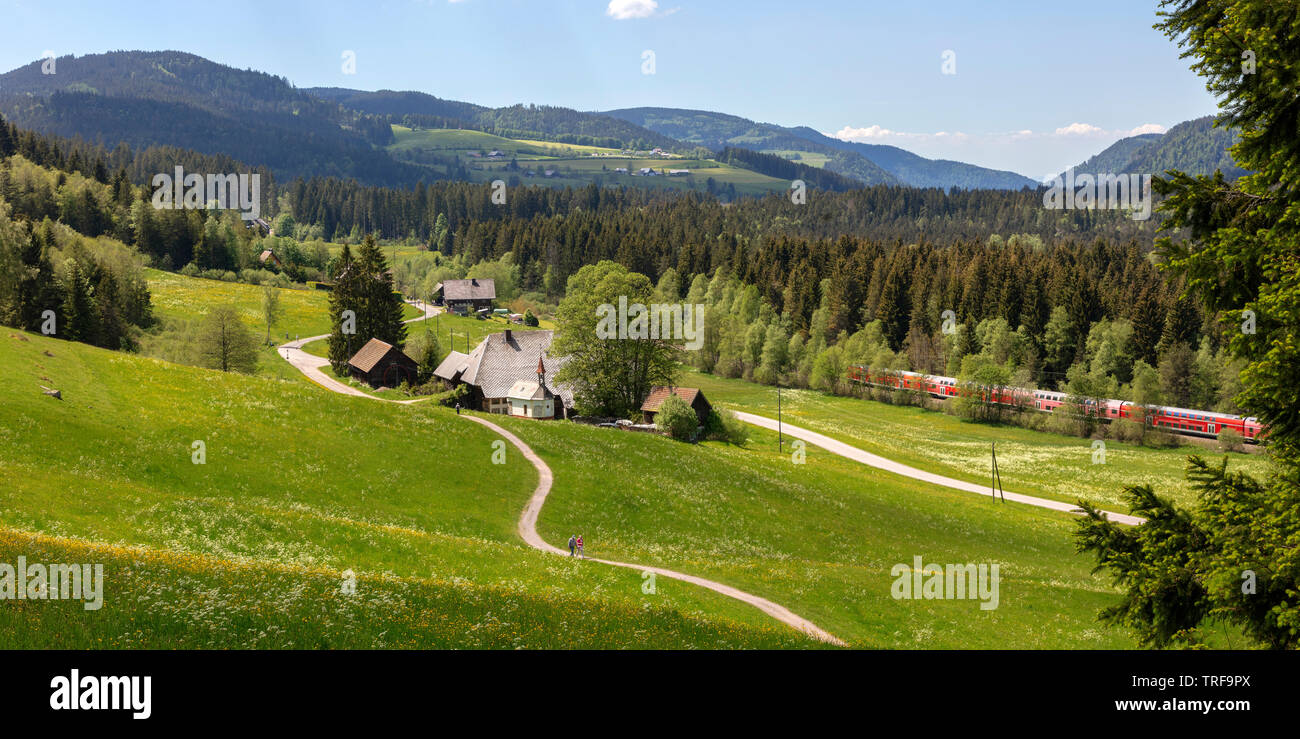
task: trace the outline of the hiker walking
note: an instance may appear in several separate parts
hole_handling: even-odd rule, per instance
[[[583,552],[583,539],[581,535],[576,536],[576,546],[577,556],[581,558],[585,559],[585,556]]]
[[[577,545],[575,537],[571,535],[568,541],[568,546],[570,550],[570,555],[572,558],[575,554],[575,548]]]
[[[461,406],[461,405],[458,401],[455,406],[456,414],[460,416]]]

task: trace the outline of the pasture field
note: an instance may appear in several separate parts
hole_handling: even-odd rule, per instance
[[[452,575],[422,577],[358,576],[353,594],[343,593],[338,572],[231,561],[214,557],[96,544],[0,529],[0,561],[13,562],[21,554],[30,562],[95,562],[105,565],[105,604],[99,611],[86,611],[79,601],[15,601],[0,610],[0,645],[7,649],[538,649],[603,649],[669,646],[772,649],[805,645],[788,630],[750,628],[654,606],[647,608],[596,597],[558,593],[527,593],[500,587],[477,585]]]
[[[458,155],[465,157],[471,152],[500,150],[508,157],[514,157],[520,160],[549,159],[560,157],[572,157],[587,154],[618,154],[620,150],[602,147],[532,140],[512,139],[481,131],[456,129],[421,129],[415,130],[399,125],[393,125],[395,142],[387,147],[389,151],[441,155]]]
[[[234,305],[241,320],[259,341],[258,374],[294,381],[301,381],[304,377],[280,357],[274,346],[294,338],[328,333],[330,329],[328,292],[320,290],[276,288],[280,296],[282,315],[271,334],[272,346],[265,346],[266,328],[262,311],[263,287],[244,283],[223,282],[147,268],[145,275],[152,299],[155,315],[165,327],[169,321],[193,321],[202,316],[196,310],[196,306]],[[405,304],[403,316],[408,319],[419,315],[419,310]]]
[[[105,603],[101,611],[79,611],[79,604],[35,601],[20,609],[0,609],[0,647],[148,646],[153,647],[451,646],[723,647],[788,647],[817,645],[754,609],[692,585],[663,585],[652,601],[642,591],[640,573],[567,560],[531,550],[516,535],[517,518],[537,482],[536,472],[511,449],[506,464],[492,464],[494,433],[431,405],[400,406],[340,396],[306,383],[224,374],[8,330],[0,335],[0,358],[8,368],[0,384],[0,531],[0,555],[105,563]],[[333,595],[347,569],[357,574],[360,600],[345,606]],[[60,388],[63,401],[40,394],[40,384]],[[195,464],[195,441],[204,442],[204,464]]]
[[[612,157],[599,158],[550,159],[540,164],[546,169],[558,170],[557,176],[549,178],[537,176],[529,178],[520,173],[507,171],[508,162],[487,162],[475,165],[470,171],[476,178],[484,181],[518,175],[524,183],[557,186],[583,186],[598,176],[603,184],[671,189],[700,190],[705,188],[707,179],[712,178],[718,186],[735,185],[739,194],[763,194],[789,189],[789,182],[749,170],[711,160],[679,159],[645,159]],[[646,166],[657,171],[686,168],[692,172],[690,176],[642,176],[614,172],[619,167],[628,168],[630,173]]]
[[[1094,562],[1073,550],[1073,518],[1067,514],[998,502],[940,488],[859,465],[809,446],[803,465],[776,451],[776,434],[756,429],[745,448],[712,441],[692,446],[655,435],[561,423],[491,417],[526,441],[553,468],[555,488],[540,516],[538,531],[550,542],[561,545],[571,533],[582,533],[589,556],[659,565],[709,577],[781,603],[859,648],[1132,648],[1135,644],[1126,632],[1097,624],[1096,613],[1119,599],[1106,578],[1089,573]],[[997,609],[981,610],[977,600],[895,600],[891,594],[894,565],[911,566],[918,555],[925,565],[997,563],[1001,571]]]
[[[598,147],[506,138],[478,131],[451,129],[411,129],[394,125],[396,141],[387,148],[394,153],[405,153],[424,163],[439,163],[447,157],[457,154],[468,167],[474,181],[485,182],[517,175],[524,184],[560,187],[582,187],[599,178],[601,184],[677,190],[703,190],[710,176],[721,188],[733,184],[740,195],[759,195],[788,189],[788,182],[749,170],[721,163],[711,159],[645,158],[614,156],[587,156],[593,153],[619,155],[619,150]],[[633,171],[647,166],[656,170],[687,169],[693,171],[690,177],[647,177],[618,174],[613,171],[621,166]],[[524,167],[564,170],[562,174],[552,177],[525,177],[522,172],[511,172],[506,169],[512,156]],[[470,152],[488,151],[501,150],[505,155],[500,161],[469,157]]]
[[[1193,453],[1220,460],[1223,455],[1212,448],[1192,445],[1161,450],[1107,440],[1103,464],[1095,464],[1092,440],[1002,425],[976,423],[937,411],[827,394],[811,390],[783,389],[781,394],[782,416],[787,421],[904,464],[967,481],[986,484],[990,482],[991,444],[996,442],[999,473],[1004,489],[1069,502],[1084,499],[1118,512],[1127,512],[1121,496],[1124,485],[1150,483],[1157,492],[1183,503],[1192,502],[1195,494],[1183,475],[1187,456]],[[774,387],[687,370],[680,379],[683,385],[701,388],[713,404],[777,418],[777,393]],[[1262,477],[1269,464],[1265,454],[1230,454],[1230,468]]]
[[[823,168],[830,158],[827,154],[816,152],[789,150],[764,150],[763,153],[770,154],[783,157],[795,162],[809,165],[814,167]],[[798,159],[791,159],[791,155],[798,155]]]
[[[145,270],[146,281],[151,294],[155,317],[162,319],[191,319],[201,314],[198,308],[226,304],[234,305],[242,322],[256,335],[265,336],[266,330],[262,309],[263,286],[199,278],[150,268]],[[272,339],[282,344],[287,333],[291,338],[297,335],[309,336],[329,331],[328,293],[320,290],[278,288],[282,315],[272,332]]]

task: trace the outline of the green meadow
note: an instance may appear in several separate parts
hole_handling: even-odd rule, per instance
[[[597,180],[606,185],[620,185],[655,189],[698,190],[705,188],[706,179],[711,178],[721,187],[734,185],[739,195],[759,195],[787,190],[790,182],[709,159],[622,157],[619,150],[600,147],[508,138],[478,131],[454,129],[413,129],[393,125],[395,141],[387,147],[390,152],[426,164],[438,164],[455,155],[469,168],[473,181],[484,182],[518,175],[524,184],[580,187]],[[635,171],[647,166],[656,170],[687,169],[693,173],[688,177],[646,177],[615,173],[618,167]],[[513,157],[522,168],[558,170],[554,177],[526,177],[522,171],[508,171],[507,166]],[[504,155],[501,159],[490,160],[470,155],[499,149]]]
[[[8,330],[0,336],[0,357],[10,369],[0,380],[0,476],[18,483],[0,489],[0,562],[18,556],[106,563],[105,607],[91,613],[72,603],[32,602],[0,612],[0,633],[10,646],[156,647],[777,648],[820,646],[745,604],[662,576],[648,594],[640,572],[544,555],[517,538],[517,520],[536,483],[536,473],[510,446],[496,465],[499,437],[431,403],[402,406],[339,396],[296,378],[240,377]],[[1095,620],[1119,595],[1072,546],[1073,517],[941,488],[865,467],[808,445],[800,458],[777,448],[776,434],[755,428],[748,445],[683,444],[656,435],[492,416],[531,445],[555,472],[554,488],[538,522],[541,535],[556,546],[580,532],[591,556],[662,566],[714,579],[778,602],[859,648],[1133,648],[1131,636]],[[1090,469],[1045,464],[1087,442],[1019,429],[968,423],[937,412],[786,390],[782,409],[791,421],[925,469],[978,479],[981,472],[944,457],[997,438],[1005,487],[1044,495],[1073,473],[1076,485],[1102,499],[1110,482],[1086,476]],[[894,599],[892,569],[920,557],[925,565],[998,564],[1000,577],[997,609],[981,610],[979,600]],[[774,415],[774,389],[692,373],[682,383],[702,387],[714,403]],[[1180,478],[1182,452],[1111,447],[1107,463],[1142,468],[1165,485]],[[442,316],[490,333],[499,322]],[[348,570],[358,578],[355,596],[339,589]],[[1015,461],[1018,454],[1038,455],[1030,472]],[[60,388],[63,401],[40,394],[40,385]],[[1224,646],[1233,635],[1210,633],[1210,644]],[[178,282],[170,290],[225,287]]]
[[[270,646],[773,647],[811,646],[810,641],[749,607],[697,587],[663,587],[653,600],[642,594],[640,573],[544,555],[525,546],[516,534],[517,517],[538,481],[534,470],[510,450],[504,464],[492,464],[495,435],[441,407],[395,405],[335,395],[308,383],[224,374],[7,330],[0,337],[0,357],[8,367],[0,386],[0,520],[5,561],[20,553],[88,559],[87,546],[106,564],[105,606],[94,612],[42,602],[1,610],[0,646],[82,646],[227,647]],[[348,569],[356,574],[363,601],[345,609],[330,595]],[[62,401],[41,394],[40,385],[60,388]]]
[[[664,566],[721,581],[781,603],[856,646],[870,648],[1132,648],[1135,644],[1126,632],[1098,625],[1095,614],[1119,597],[1105,578],[1091,574],[1092,561],[1074,553],[1070,515],[954,492],[862,466],[808,446],[803,463],[777,451],[776,434],[758,430],[744,448],[713,442],[691,445],[654,435],[568,424],[508,418],[499,421],[529,444],[553,468],[555,489],[540,517],[538,531],[549,541],[561,545],[571,533],[582,533],[589,556]],[[916,555],[927,565],[997,563],[1001,574],[997,608],[982,611],[977,600],[917,600],[892,598],[893,566],[912,567]]]
[[[969,482],[990,483],[992,444],[996,443],[999,476],[1004,489],[1069,502],[1084,499],[1126,513],[1121,495],[1124,485],[1149,483],[1160,493],[1186,504],[1196,496],[1183,475],[1187,456],[1194,453],[1217,459],[1223,456],[1215,448],[1197,445],[1158,449],[1111,441],[1105,443],[1104,463],[1095,464],[1092,440],[1003,425],[980,424],[937,411],[827,394],[812,390],[784,389],[781,393],[782,416],[786,421],[902,463]],[[777,388],[688,370],[680,380],[683,385],[701,388],[713,404],[777,418]],[[1230,468],[1260,476],[1268,474],[1267,455],[1231,453]]]
[[[279,295],[281,315],[271,333],[272,346],[264,346],[267,330],[262,305],[264,290],[263,286],[192,277],[153,269],[145,269],[145,276],[152,300],[154,314],[161,324],[158,330],[165,330],[172,324],[193,322],[203,315],[195,307],[227,304],[235,306],[242,323],[264,344],[259,349],[258,374],[298,381],[303,376],[280,357],[275,347],[289,340],[328,333],[330,329],[329,308],[329,293],[323,290],[291,288],[275,288]],[[409,305],[404,305],[404,317],[408,319],[419,315],[420,311]],[[324,342],[314,342],[324,351]]]

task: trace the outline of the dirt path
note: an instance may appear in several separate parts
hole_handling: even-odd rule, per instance
[[[589,561],[646,572],[700,586],[751,605],[778,620],[819,640],[839,646],[848,646],[845,642],[779,604],[719,582],[667,569],[588,557]],[[541,551],[557,555],[568,556],[568,552],[546,542],[537,532],[536,523],[553,483],[553,473],[547,464],[525,443],[512,433],[485,419],[467,414],[462,417],[484,426],[506,439],[533,465],[539,476],[539,482],[521,516],[518,526],[519,535],[530,546]],[[277,349],[282,357],[314,382],[333,392],[385,402],[409,404],[423,399],[397,401],[376,397],[341,382],[323,372],[321,368],[329,364],[327,359],[310,354],[300,349],[305,344],[329,336],[325,335],[300,339],[282,345]],[[437,312],[436,308],[416,303],[429,316]]]
[[[337,393],[379,400],[384,400],[346,384],[325,373],[321,368],[329,365],[329,360],[306,352],[300,348],[309,343],[328,338],[328,334],[297,339],[278,346],[278,353],[293,366],[318,385]],[[407,301],[413,306],[423,311],[423,315],[404,322],[410,324],[439,314],[440,309],[426,304],[421,301]],[[421,402],[422,398],[389,402],[402,404]]]
[[[941,486],[988,496],[993,495],[990,487],[951,478],[917,469],[862,450],[813,431],[782,422],[781,427],[783,433],[810,443],[838,455],[882,470]],[[1078,507],[1069,503],[1005,491],[1005,500],[1076,514],[1083,513]],[[736,410],[737,418],[748,423],[776,431],[779,423],[774,419]],[[1109,520],[1137,526],[1146,520],[1136,516],[1105,511]]]
[[[819,640],[840,646],[847,646],[843,641],[781,605],[724,584],[696,576],[662,568],[588,557],[589,561],[646,572],[700,586],[751,605],[778,620]],[[527,460],[531,462],[539,474],[539,482],[519,521],[518,532],[525,542],[536,549],[558,555],[570,556],[566,550],[553,546],[540,537],[536,529],[537,520],[552,486],[553,475],[549,467],[530,447],[512,433],[485,419],[474,416],[464,416],[490,429],[513,444]]]

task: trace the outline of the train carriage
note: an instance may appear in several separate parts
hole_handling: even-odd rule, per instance
[[[1235,430],[1245,441],[1256,442],[1263,428],[1256,418],[1200,410],[1163,406],[1150,406],[1144,414],[1130,401],[1107,399],[1095,402],[1089,401],[1088,413],[1109,421],[1143,419],[1151,427],[1178,434],[1215,438],[1225,429]],[[876,370],[860,365],[852,365],[846,373],[851,382],[880,387],[923,391],[936,398],[948,398],[960,395],[961,383],[956,378],[896,370]],[[992,402],[1033,408],[1043,412],[1052,412],[1068,402],[1068,395],[1061,392],[1000,386],[989,393]]]

